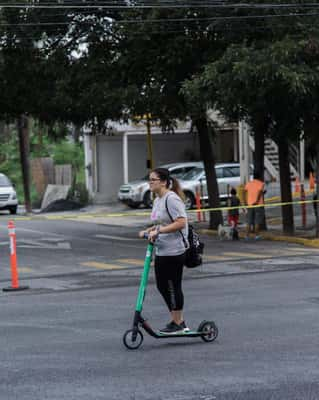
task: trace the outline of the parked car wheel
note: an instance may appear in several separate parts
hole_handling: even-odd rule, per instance
[[[153,203],[152,196],[150,191],[146,191],[148,192],[145,192],[143,199],[143,204],[144,204],[146,208],[152,208]]]
[[[186,210],[189,210],[193,208],[195,203],[195,199],[192,193],[188,191],[185,191],[184,194],[185,197],[184,201]]]
[[[14,215],[17,214],[17,206],[12,206],[14,207],[10,207],[9,212],[10,210],[10,214]]]
[[[130,208],[137,209],[140,205],[140,203],[138,202],[129,201],[126,203]]]

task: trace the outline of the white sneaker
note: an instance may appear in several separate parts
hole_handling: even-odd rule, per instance
[[[186,325],[185,321],[182,321],[179,325],[183,328],[183,332],[189,332],[190,330]]]

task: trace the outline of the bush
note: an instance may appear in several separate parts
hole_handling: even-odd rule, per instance
[[[87,205],[89,202],[89,193],[84,183],[75,183],[77,184],[73,185],[69,192],[68,199],[75,201],[79,203],[83,206]]]
[[[82,204],[87,204],[89,200],[89,195],[85,187],[84,149],[82,143],[74,143],[66,138],[62,138],[57,141],[48,135],[44,126],[38,126],[36,122],[30,126],[30,159],[38,157],[52,157],[56,165],[63,164],[71,164],[73,169],[75,185],[71,192],[73,198],[80,199]],[[15,185],[20,205],[24,200],[24,193],[19,150],[18,137],[16,127],[11,125],[9,133],[3,134],[0,130],[0,172],[6,174]],[[30,192],[31,190],[31,199],[32,207],[39,208],[41,203],[41,199],[38,194],[33,184],[31,183]]]

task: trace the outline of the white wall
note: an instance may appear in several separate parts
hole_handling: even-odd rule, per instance
[[[89,191],[93,191],[93,199],[95,203],[107,203],[117,201],[117,194],[119,187],[123,182],[124,177],[123,168],[123,155],[122,148],[123,142],[122,133],[115,136],[96,136],[96,158],[97,162],[96,175],[97,188]],[[191,161],[190,154],[193,153],[195,157],[199,158],[199,149],[197,136],[189,133],[182,134],[178,133],[173,135],[157,134],[152,135],[154,165],[158,166],[165,163],[183,161]],[[129,181],[142,177],[147,173],[146,163],[147,159],[147,150],[146,135],[128,135],[128,177]]]

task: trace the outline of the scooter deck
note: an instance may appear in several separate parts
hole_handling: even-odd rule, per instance
[[[184,337],[188,336],[193,337],[206,335],[209,333],[207,332],[193,331],[189,330],[191,331],[186,331],[182,332],[182,331],[174,333],[166,333],[158,331],[155,332],[157,336],[162,337]]]

